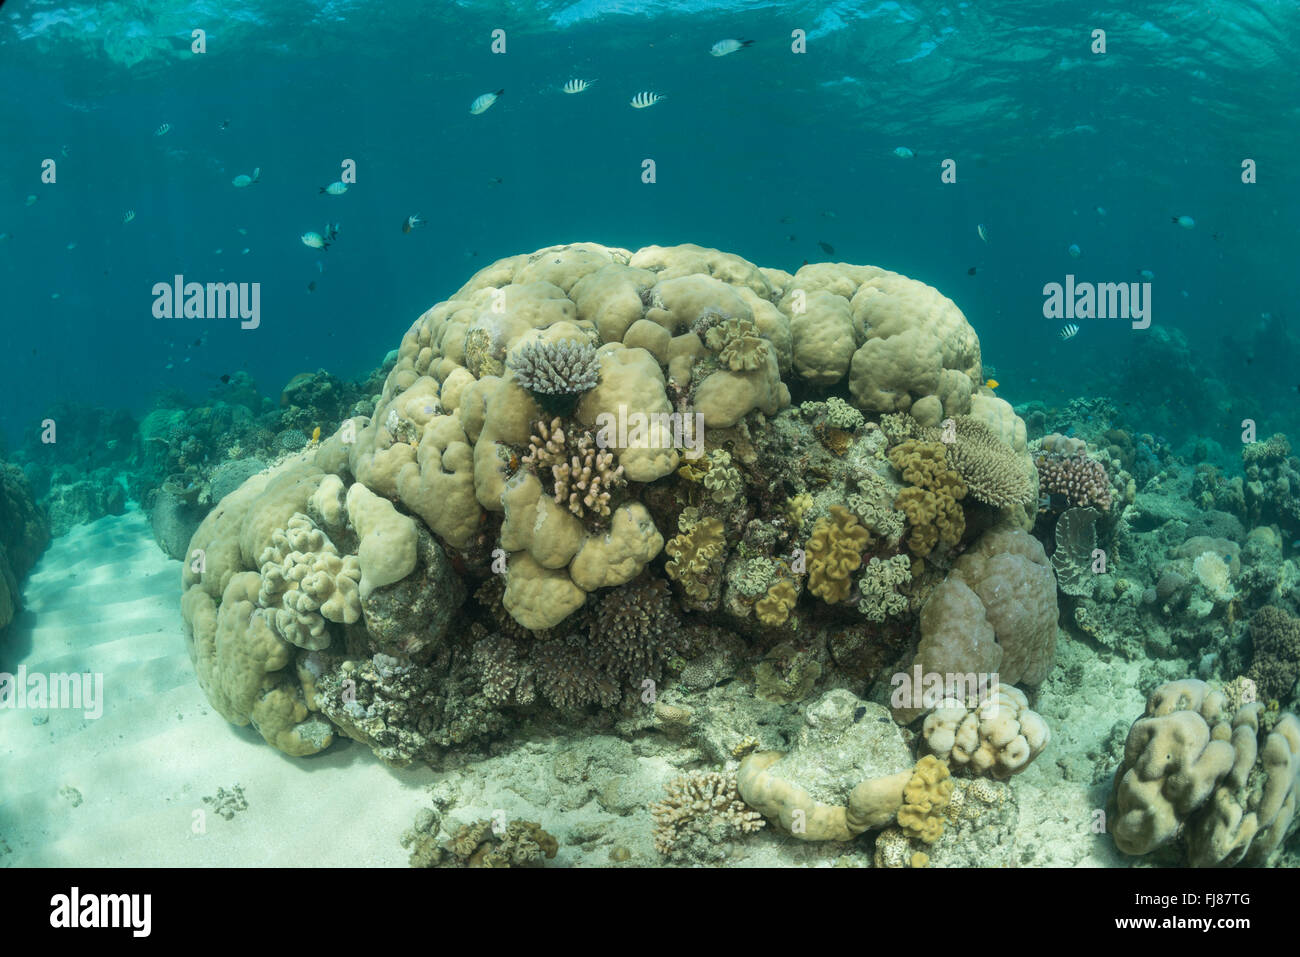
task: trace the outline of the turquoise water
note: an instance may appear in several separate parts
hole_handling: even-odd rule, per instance
[[[971,320],[1012,401],[1102,392],[1136,402],[1172,439],[1231,430],[1245,407],[1285,432],[1297,396],[1288,283],[1300,206],[1295,168],[1297,11],[1291,3],[1093,5],[1001,3],[688,4],[514,3],[499,17],[474,4],[124,4],[9,4],[0,15],[0,80],[25,94],[0,105],[8,148],[0,165],[0,280],[6,287],[6,349],[23,360],[3,382],[9,440],[51,399],[82,395],[143,411],[158,387],[202,395],[220,375],[246,368],[267,394],[304,369],[357,375],[377,363],[413,316],[497,257],[579,238],[622,247],[696,241],[781,269],[823,259],[880,264],[926,281],[953,297]],[[1150,335],[1099,322],[1064,344],[1041,314],[1041,286],[1071,273],[1100,282],[1137,282],[1140,269],[1153,272],[1154,325],[1187,337],[1182,370],[1149,369]],[[156,322],[149,289],[179,272],[197,280],[262,282],[263,327],[245,334],[218,321]],[[301,245],[299,234],[339,221],[342,236],[326,254]],[[357,162],[357,184],[345,196],[319,196],[349,157]],[[717,37],[753,37],[755,45],[724,58],[707,55]],[[481,117],[467,113],[474,96],[503,87],[507,94]],[[649,111],[626,106],[642,88],[668,95]],[[558,92],[571,76],[597,81],[578,97]],[[413,213],[430,220],[425,231],[404,236],[399,227]],[[191,29],[207,29],[207,53],[190,53]],[[237,191],[230,180],[261,167],[258,185]],[[1090,53],[1090,30],[1107,30],[1107,53]],[[57,160],[58,184],[40,182],[42,159]],[[1242,159],[1258,162],[1258,184],[1241,184]],[[939,182],[944,158],[957,160],[957,184]],[[639,182],[645,157],[658,163],[658,183]],[[791,30],[807,31],[807,53],[791,53]],[[491,53],[491,30],[506,30],[506,53]],[[1180,380],[1151,394],[1152,375]],[[1169,223],[1180,214],[1196,218],[1190,232]]]
[[[264,863],[268,846],[303,864],[344,864],[308,830],[281,836],[282,806],[319,797],[306,768],[331,781],[316,835],[328,834],[370,792],[387,794],[364,836],[381,862],[477,866],[513,840],[533,864],[990,866],[1297,865],[1291,811],[1259,808],[1260,836],[1215,832],[1211,807],[1258,807],[1263,780],[1296,803],[1300,773],[1300,339],[1292,280],[1300,250],[1300,8],[1293,2],[544,2],[9,2],[1,5],[0,190],[0,757],[51,756],[32,780],[0,782],[0,865]],[[1198,729],[1169,748],[1214,798],[1173,814],[1125,746],[1185,718]],[[858,782],[902,775],[930,796],[951,771],[968,817],[927,818],[908,803],[850,833]],[[972,703],[894,700],[924,674],[1000,679],[1016,728],[996,750]],[[12,695],[21,674],[86,676],[100,714]],[[157,823],[196,802],[250,829],[205,845]],[[812,839],[782,822],[808,793],[849,810]],[[661,432],[609,441],[594,430],[628,413],[680,416]],[[118,857],[113,836],[65,818],[86,800],[136,841]],[[703,823],[674,819],[692,789],[724,794]]]

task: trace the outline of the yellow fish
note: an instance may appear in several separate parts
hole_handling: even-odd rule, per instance
[[[318,443],[320,439],[321,433],[321,428],[318,426],[316,426],[313,431],[312,438],[312,443]]]
[[[998,388],[1000,383],[996,379],[989,378],[985,384],[988,388],[993,389]]]

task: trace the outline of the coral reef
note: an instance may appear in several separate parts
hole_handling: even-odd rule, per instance
[[[1111,507],[1111,481],[1104,465],[1086,455],[1086,443],[1054,434],[1041,439],[1040,452],[1036,455],[1034,461],[1038,471],[1040,492],[1047,496],[1061,495],[1070,505],[1081,507],[1093,506],[1104,511]]]
[[[1145,855],[1181,836],[1186,840],[1188,865],[1198,867],[1266,864],[1295,829],[1296,786],[1300,777],[1300,719],[1288,712],[1269,714],[1258,701],[1229,710],[1226,696],[1194,678],[1162,685],[1150,695],[1145,713],[1132,724],[1125,746],[1123,761],[1117,770],[1107,812],[1108,827],[1120,851],[1132,855]]]
[[[1249,629],[1252,648],[1252,660],[1246,676],[1255,683],[1261,700],[1275,699],[1285,700],[1290,697],[1300,676],[1300,620],[1273,606],[1263,606],[1251,617]]]
[[[553,484],[553,498],[556,504],[563,505],[574,515],[580,518],[589,515],[606,519],[610,514],[611,491],[625,484],[623,465],[613,467],[614,454],[597,447],[595,436],[589,431],[569,429],[566,433],[563,420],[556,418],[548,424],[542,419],[534,424],[534,433],[529,439],[530,450],[520,461],[520,465],[542,475],[548,472]]]
[[[581,394],[594,388],[599,382],[600,368],[595,349],[590,343],[561,338],[561,340],[537,340],[526,342],[511,353],[507,360],[507,365],[518,383],[535,397],[544,410],[553,414],[570,412]]]
[[[986,675],[997,674],[1003,682],[1036,686],[1044,680],[1054,663],[1058,616],[1056,580],[1040,543],[1023,531],[996,529],[985,533],[954,565],[947,577],[929,596],[920,614],[921,636],[915,661],[924,674]],[[911,721],[927,708],[914,701],[894,710],[900,720]]]
[[[928,556],[938,545],[953,546],[960,540],[965,530],[965,517],[959,501],[965,497],[967,489],[959,474],[947,466],[946,447],[941,443],[909,439],[890,449],[888,458],[909,485],[900,492],[893,504],[907,516],[909,528],[908,547],[916,556]]]
[[[981,702],[946,699],[925,719],[922,732],[927,748],[940,759],[962,768],[968,768],[972,774],[1004,779],[1020,773],[1045,749],[1050,739],[1048,728],[1040,715],[1029,709],[1028,700],[1022,691],[1010,685],[994,685]]]
[[[565,721],[669,722],[671,704],[639,708],[643,685],[701,690],[752,673],[751,694],[764,702],[799,703],[823,681],[871,680],[908,651],[915,615],[954,564],[986,561],[1026,579],[1009,590],[997,580],[980,601],[982,619],[1028,682],[1051,663],[1040,564],[1008,545],[1001,559],[981,551],[991,521],[1023,526],[1034,494],[1024,426],[1008,404],[980,386],[978,340],[955,305],[925,285],[874,267],[816,264],[790,274],[696,245],[626,250],[580,242],[499,260],[419,317],[355,400],[320,374],[297,377],[283,392],[281,409],[213,403],[206,412],[160,408],[147,419],[155,467],[177,476],[168,493],[202,506],[223,493],[188,542],[183,605],[201,684],[220,713],[295,755],[320,750],[336,732],[364,742],[392,765],[439,761],[448,748],[498,737],[523,711]],[[348,416],[336,425],[286,413],[302,399]],[[231,490],[233,450],[260,466]],[[817,390],[818,399],[792,410],[790,388]],[[279,454],[286,432],[301,451]],[[211,430],[234,424],[227,442]]]
[[[765,826],[762,815],[748,807],[738,794],[735,773],[693,771],[668,781],[665,798],[650,807],[654,823],[654,842],[657,852],[670,858],[701,858],[701,846],[705,851],[732,836],[753,833]]]
[[[810,592],[832,604],[846,599],[852,586],[851,576],[861,565],[862,552],[870,542],[870,532],[843,506],[832,506],[830,516],[818,521],[807,544],[808,587]]]

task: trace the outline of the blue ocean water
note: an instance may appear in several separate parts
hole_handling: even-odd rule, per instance
[[[931,859],[900,827],[804,850],[736,780],[743,761],[839,735],[886,778],[938,760],[923,708],[889,704],[890,679],[920,672],[926,627],[963,648],[955,673],[987,676],[1019,640],[1016,758],[999,755],[999,847],[963,832],[931,848],[936,866],[1297,864],[1290,816],[1230,847],[1184,840],[1276,774],[1300,791],[1300,463],[1284,435],[1300,436],[1300,329],[1293,288],[1300,243],[1300,7],[1291,0],[1201,2],[605,0],[283,2],[0,0],[0,401],[0,673],[108,680],[101,714],[0,688],[0,752],[42,767],[0,780],[0,865],[137,864],[356,863],[356,851],[322,838],[348,830],[373,862],[441,863],[478,864],[496,845],[459,839],[499,814],[474,802],[518,795],[509,812],[565,865],[791,863],[880,863]],[[671,333],[701,337],[682,372],[647,344],[635,401],[702,416],[704,383],[771,381],[736,419],[710,423],[705,462],[601,458],[575,407],[624,352],[569,341],[558,388],[542,374],[557,342],[492,341],[493,319],[421,349],[455,323],[412,322],[499,259],[556,246],[553,278],[586,269],[581,241],[630,251],[697,243],[791,275],[808,263],[874,264],[932,286],[956,303],[979,337],[984,382],[960,382],[970,416],[919,421],[961,363],[916,363],[937,381],[898,389],[916,421],[862,401],[848,371],[778,370],[775,341],[709,302]],[[1165,834],[1145,833],[1136,764],[1121,732],[1137,740],[1167,694],[1222,739],[1238,713],[1285,757],[1264,768],[1249,734],[1231,738],[1254,769],[1247,784],[1218,771]],[[673,849],[649,807],[679,798],[684,768],[730,790],[728,827]],[[255,316],[188,317],[169,310],[173,282],[257,288]],[[250,825],[226,843],[191,840],[189,816],[198,802],[218,816]],[[741,271],[783,311],[798,284]],[[1073,292],[1087,288],[1132,314],[1079,314]],[[433,811],[414,799],[431,767],[446,774]],[[564,485],[582,453],[605,490]],[[836,576],[806,566],[816,543],[850,570]],[[809,269],[848,304],[859,280]],[[849,804],[860,768],[848,758],[833,782]],[[282,827],[324,791],[308,827]],[[642,313],[671,311],[645,281]],[[986,770],[952,766],[963,787]]]
[[[518,3],[498,15],[477,4],[11,3],[0,10],[0,82],[23,93],[0,104],[6,148],[0,162],[0,279],[5,289],[5,434],[12,443],[53,399],[83,399],[143,411],[160,388],[202,396],[225,374],[244,368],[271,397],[294,374],[319,368],[354,376],[376,364],[417,314],[497,257],[578,238],[626,247],[695,241],[791,271],[807,259],[879,264],[936,285],[967,313],[1010,401],[1107,394],[1158,420],[1151,430],[1217,436],[1251,413],[1265,432],[1288,430],[1298,398],[1290,283],[1300,205],[1294,154],[1300,86],[1294,66],[1299,15],[1293,3],[1148,4],[970,3]],[[1043,286],[1073,272],[1080,281],[1135,282],[1144,268],[1152,273],[1152,329],[1096,320],[1067,342],[1042,314]],[[261,327],[243,332],[228,320],[154,319],[151,288],[178,273],[193,281],[261,282]],[[1172,368],[1150,341],[1160,329],[1186,338],[1186,368]],[[304,247],[299,235],[337,221],[340,238],[327,252]],[[341,197],[318,194],[353,159],[357,184]],[[755,44],[726,58],[707,55],[718,37],[752,38]],[[507,93],[483,116],[467,112],[473,97],[503,87]],[[630,110],[627,101],[643,88],[667,95],[654,109]],[[578,97],[558,91],[571,76],[597,81]],[[399,226],[412,213],[428,218],[428,228],[404,235]],[[206,30],[206,53],[191,53],[192,29]],[[641,183],[643,159],[656,161],[657,183]],[[230,183],[257,167],[262,178],[248,189]],[[1242,184],[1244,159],[1257,163],[1258,183]],[[792,30],[806,30],[807,52],[792,53]],[[1106,30],[1106,53],[1091,53],[1094,29]],[[42,182],[43,160],[57,162],[57,182]],[[956,162],[956,183],[940,182],[945,159]],[[505,53],[492,53],[492,30],[505,30]],[[1181,214],[1196,219],[1191,231],[1170,223]]]

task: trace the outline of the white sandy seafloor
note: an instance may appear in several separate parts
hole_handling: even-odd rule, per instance
[[[179,604],[180,563],[162,556],[144,516],[136,510],[79,527],[53,543],[25,585],[26,610],[4,641],[2,668],[47,672],[103,672],[105,712],[97,721],[69,711],[0,710],[0,866],[404,866],[408,855],[399,842],[421,808],[444,805],[443,836],[462,824],[503,812],[506,818],[537,821],[561,842],[554,865],[610,866],[615,847],[630,867],[663,864],[653,845],[649,803],[661,799],[666,780],[694,767],[714,768],[688,740],[650,729],[629,740],[612,733],[540,733],[493,745],[492,754],[467,755],[460,767],[445,771],[389,769],[361,745],[345,741],[310,759],[291,759],[268,747],[251,728],[234,728],[212,710],[197,685],[185,646]],[[997,847],[983,863],[998,866],[1122,866],[1128,863],[1096,825],[1124,733],[1143,707],[1138,662],[1101,661],[1093,650],[1062,638],[1057,667],[1036,701],[1054,736],[1047,752],[1012,784],[1018,821],[1004,820]],[[725,844],[723,863],[735,866],[869,864],[871,850],[864,840],[850,846],[803,843],[768,830]],[[202,800],[239,785],[247,806],[225,819]],[[715,715],[748,691],[739,680],[715,691]]]

